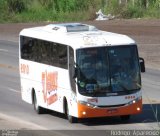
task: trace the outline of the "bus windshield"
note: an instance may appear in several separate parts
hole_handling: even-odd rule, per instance
[[[138,55],[137,50],[137,46],[135,45],[128,45],[123,46],[101,47],[92,48],[78,49],[77,52],[77,80],[78,90],[80,94],[87,96],[100,96],[119,95],[123,95],[133,93],[133,91],[137,91],[141,88],[141,84],[140,71]]]

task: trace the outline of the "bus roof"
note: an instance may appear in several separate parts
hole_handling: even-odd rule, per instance
[[[69,45],[73,48],[75,49],[80,48],[84,48],[102,46],[106,46],[125,45],[131,45],[135,44],[135,41],[129,37],[125,35],[98,30],[95,26],[85,24],[77,23],[64,23],[62,24],[51,24],[44,26],[37,27],[24,29],[20,32],[20,36],[25,36],[40,39],[62,44]]]

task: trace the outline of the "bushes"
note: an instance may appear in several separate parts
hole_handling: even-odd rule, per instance
[[[124,18],[140,18],[144,16],[145,9],[140,7],[141,6],[135,5],[133,7],[132,3],[128,3],[123,9],[121,13],[121,17]]]
[[[33,2],[29,5],[31,6],[26,6],[27,8],[20,14],[16,14],[22,21],[25,20],[28,22],[28,20],[33,21],[73,21],[94,20],[93,19],[95,18],[95,14],[98,9],[100,8],[101,2],[103,0],[33,0]],[[29,1],[31,0],[27,0]],[[27,15],[28,13],[28,17]]]
[[[120,3],[120,0],[105,0],[107,1],[105,7],[103,9],[107,15],[109,13],[116,15],[117,17],[124,18],[141,18],[145,17],[160,18],[160,0],[126,0],[122,2],[124,3]]]
[[[8,6],[8,10],[10,13],[15,12],[16,13],[20,13],[26,9],[26,2],[28,1],[24,0],[6,0]]]
[[[0,0],[0,22],[16,22],[49,21],[75,21],[92,20],[96,18],[96,11],[97,11],[101,8],[104,12],[106,14],[110,13],[118,17],[125,18],[134,18],[145,17],[160,18],[160,0],[148,0],[149,4],[147,3],[146,5],[146,0],[134,0],[134,4],[132,0],[127,0],[129,1],[125,4],[121,4],[120,5],[119,0]]]

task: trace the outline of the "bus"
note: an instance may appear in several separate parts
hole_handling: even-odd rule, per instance
[[[144,59],[139,57],[137,45],[135,41],[129,37],[125,35],[99,30],[95,26],[81,23],[63,23],[61,24],[54,24],[24,29],[19,33],[19,65],[22,100],[30,104],[33,104],[34,110],[39,114],[43,113],[47,109],[64,114],[71,123],[75,122],[79,119],[115,116],[119,116],[123,120],[128,120],[131,115],[141,113],[142,109],[141,72],[145,72],[145,64]]]

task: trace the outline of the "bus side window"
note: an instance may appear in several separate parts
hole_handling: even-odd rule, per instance
[[[37,40],[36,39],[32,39],[32,46],[31,51],[32,49],[30,56],[30,60],[38,62],[38,48],[39,46],[37,44]]]
[[[69,69],[68,68],[68,64],[67,60],[68,62],[67,55],[67,46],[61,45],[60,44],[57,46],[57,50],[59,59],[59,64],[61,68]]]
[[[41,41],[41,45],[40,45],[42,49],[41,51],[42,51],[41,55],[42,59],[42,63],[47,64],[49,64],[49,60],[47,59],[49,59],[48,54],[49,53],[48,50],[49,42],[43,41]]]
[[[32,38],[22,36],[20,37],[21,49],[21,58],[26,59],[30,59],[32,51]]]
[[[72,91],[76,92],[75,78],[74,77],[75,73],[74,60],[74,51],[70,46],[69,49],[69,73],[70,79],[70,83],[72,90]]]
[[[59,63],[57,51],[57,44],[56,43],[52,43],[50,44],[51,48],[51,58],[50,56],[51,65],[58,67],[59,67]]]

